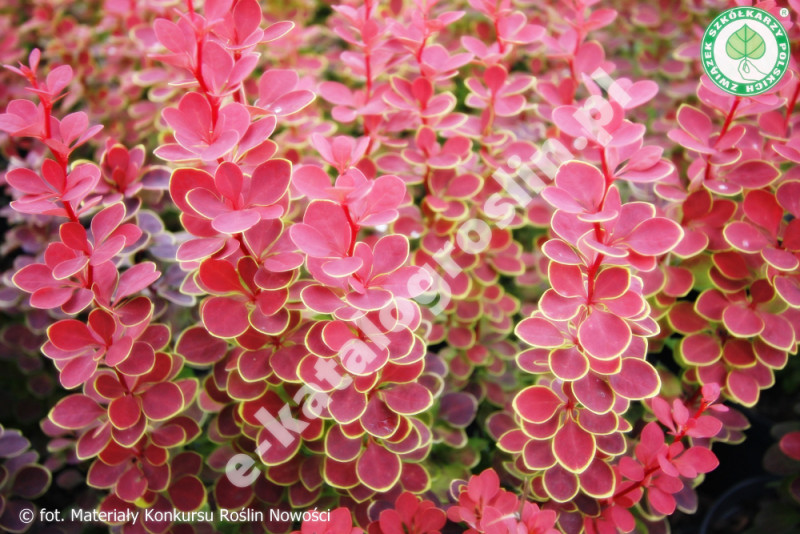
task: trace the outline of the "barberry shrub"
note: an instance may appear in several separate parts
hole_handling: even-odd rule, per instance
[[[771,91],[747,98],[722,92],[702,73],[699,35],[720,10],[750,1],[370,0],[259,2],[255,0],[10,1],[0,7],[0,140],[4,189],[0,337],[12,409],[37,398],[37,408],[6,411],[0,431],[0,527],[22,533],[21,509],[70,500],[77,509],[165,512],[110,526],[115,533],[210,532],[219,527],[220,515],[186,523],[166,512],[248,511],[241,532],[368,534],[665,532],[671,514],[697,510],[696,486],[719,465],[713,444],[740,442],[749,423],[736,406],[752,407],[799,347],[800,310],[800,134],[795,106],[800,94],[798,3],[759,2],[785,29],[793,46],[789,72]],[[796,458],[796,435],[781,440],[783,451]]]

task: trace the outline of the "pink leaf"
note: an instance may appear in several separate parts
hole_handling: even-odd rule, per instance
[[[248,311],[244,303],[225,297],[210,297],[204,301],[201,307],[201,317],[206,328],[215,336],[226,338],[236,337],[244,333],[249,326]]]
[[[159,278],[161,273],[157,271],[155,263],[151,262],[141,262],[129,268],[124,272],[120,276],[116,294],[117,301],[139,292],[148,287]]]
[[[100,406],[95,400],[85,395],[79,394],[74,394],[66,397],[59,401],[49,414],[50,419],[57,425],[66,429],[80,429],[88,426],[105,413],[105,409]]]
[[[656,217],[644,221],[637,226],[626,239],[627,244],[636,252],[643,255],[656,256],[663,254],[671,250],[680,243],[683,236],[683,230],[676,222],[662,217]]]
[[[574,421],[568,417],[561,428],[557,432],[553,440],[553,451],[559,463],[565,468],[574,473],[579,473],[585,470],[590,464],[594,458],[595,452],[595,444],[593,436],[584,430]]]
[[[630,328],[626,322],[617,316],[595,308],[580,325],[578,331],[578,339],[585,350],[594,357],[600,359],[610,359],[620,355],[629,346],[632,336]]]
[[[272,159],[260,165],[253,171],[252,180],[248,202],[251,205],[267,206],[275,203],[284,195],[289,185],[292,173],[291,164],[288,160],[282,159]]]
[[[199,365],[207,365],[212,364],[226,356],[227,346],[226,342],[209,334],[203,327],[196,326],[188,329],[182,333],[176,346],[175,351],[186,359],[190,364]]]
[[[658,375],[655,369],[645,361],[634,358],[623,358],[620,372],[611,376],[609,379],[610,384],[616,393],[630,400],[639,400],[648,398],[658,393],[660,389],[661,383]]]
[[[736,305],[732,305],[725,308],[722,318],[725,327],[734,335],[741,337],[751,337],[760,334],[764,329],[764,323],[760,317],[750,308]]]
[[[399,479],[401,470],[401,463],[399,458],[393,453],[387,450],[370,439],[365,451],[359,458],[356,465],[356,470],[359,480],[366,486],[375,491],[383,492],[387,491],[393,487]],[[382,466],[379,470],[375,466]]]
[[[536,347],[555,348],[564,345],[565,341],[565,337],[552,323],[545,319],[540,317],[534,317],[523,320],[516,326],[516,332],[518,336],[528,343]]]
[[[129,394],[117,398],[111,401],[109,405],[109,419],[116,429],[127,429],[133,427],[138,421],[141,416],[141,410],[138,399]]]
[[[513,403],[515,411],[524,419],[533,423],[544,423],[554,416],[564,403],[550,388],[543,386],[531,386],[521,391],[514,399]]]
[[[429,390],[420,384],[413,383],[397,385],[384,391],[384,398],[386,403],[390,409],[397,413],[405,415],[412,415],[426,410],[433,403],[433,398]]]
[[[142,397],[142,409],[147,417],[151,420],[164,420],[176,415],[179,411],[183,409],[184,401],[180,387],[175,382],[161,382],[153,386],[144,393]]]
[[[742,251],[751,253],[760,251],[767,246],[769,242],[764,234],[751,224],[743,221],[735,221],[724,227],[723,234],[726,240],[734,247]]]
[[[771,164],[765,161],[755,160],[741,163],[737,165],[730,171],[724,175],[727,180],[743,187],[751,189],[757,189],[762,188],[770,184],[781,175],[780,171]]]
[[[53,344],[64,350],[71,351],[79,350],[99,344],[91,333],[88,328],[83,322],[72,319],[67,319],[56,322],[48,330],[48,336]]]

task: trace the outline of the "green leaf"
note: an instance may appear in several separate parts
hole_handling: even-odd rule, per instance
[[[732,59],[736,60],[744,58],[755,59],[759,59],[764,55],[766,48],[763,38],[745,23],[741,28],[732,34],[729,38],[726,44],[726,53]]]

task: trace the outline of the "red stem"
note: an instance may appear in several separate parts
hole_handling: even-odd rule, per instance
[[[657,464],[647,469],[642,480],[631,486],[617,493],[610,499],[606,502],[612,501],[631,492],[638,488],[642,487],[647,477],[656,471],[660,468]],[[702,401],[697,409],[690,419],[690,421],[699,418],[709,405],[706,401]],[[674,436],[673,437],[671,444],[681,441],[687,434],[689,427],[688,421],[687,421],[680,433]],[[690,404],[696,397],[700,389],[698,389],[690,400]]]
[[[800,84],[799,82],[787,106],[786,116],[784,122],[784,131],[788,137],[788,132],[789,124],[795,105],[797,101],[800,96]]]
[[[256,258],[254,254],[250,251],[245,242],[242,233],[234,234],[235,239],[239,242],[240,248],[245,256],[253,257],[259,265],[261,263],[260,258]]]
[[[43,100],[42,104],[43,104],[44,113],[45,129],[45,135],[48,140],[52,137],[51,132],[51,123],[50,125],[51,120],[52,104],[48,101]]]
[[[46,143],[47,140],[52,139],[51,123],[52,109],[52,103],[48,98],[44,98],[40,93],[39,98],[43,108],[44,120],[44,136],[41,140]],[[53,148],[48,146],[50,152],[60,165],[65,176],[68,174],[68,167],[69,163],[68,158],[54,151]],[[80,222],[76,214],[70,203],[62,200],[62,203],[69,219],[74,222]],[[38,82],[34,74],[28,79],[35,90],[39,88]]]
[[[233,98],[235,102],[239,103],[243,103],[245,95],[244,94],[244,88],[240,85],[239,89],[233,92]],[[234,53],[234,62],[238,62],[241,57],[241,52],[237,49]]]
[[[371,63],[371,58],[369,48],[365,48],[365,65],[366,87],[366,102],[370,102],[369,101],[371,97],[372,88],[373,80],[372,82]]]
[[[604,258],[604,254],[598,254],[593,263],[589,268],[587,272],[587,306],[592,303],[596,277],[598,271]],[[605,148],[601,152],[601,162],[602,170],[605,180],[605,190],[600,205],[600,209],[602,210],[611,186],[614,180],[609,171],[605,153]],[[602,242],[603,234],[602,226],[598,223],[594,223],[594,227],[595,237],[598,242]]]
[[[79,219],[76,214],[70,203],[62,200],[62,203],[69,219],[73,222],[79,222]]]
[[[725,121],[718,137],[715,142],[714,147],[718,144],[721,138],[726,134],[732,123],[734,115],[741,101],[741,98],[737,96],[734,101],[726,117]],[[706,166],[704,174],[704,181],[710,179],[712,166],[711,161],[711,157],[710,155],[706,157]]]
[[[597,272],[604,258],[604,254],[598,254],[593,263],[589,268],[587,272],[588,283],[587,286],[587,306],[592,304]],[[595,235],[597,240],[600,241],[602,234],[599,223],[595,223]]]
[[[494,96],[493,96],[487,107],[487,112],[489,113],[489,117],[485,126],[481,134],[485,137],[488,136],[490,132],[494,122],[496,116],[494,109]]]
[[[603,174],[605,179],[605,183],[606,191],[601,202],[600,208],[602,211],[605,202],[607,193],[611,186],[613,182],[613,175],[612,177],[609,169],[606,156],[605,148],[603,148],[600,153],[601,159],[601,166]]]
[[[613,501],[639,488],[641,488],[645,480],[652,474],[659,469],[659,466],[654,466],[647,469],[644,474],[642,480],[619,492],[614,495],[609,501]]]
[[[496,34],[496,38],[499,48],[500,55],[505,52],[505,47],[502,39],[499,34],[499,24],[497,16],[495,15],[493,23],[494,23],[494,29]]]
[[[421,45],[418,50],[416,56],[417,61],[421,66],[422,60],[421,62],[422,55],[426,46],[429,35],[426,33]]]
[[[427,196],[431,195],[432,193],[431,191],[429,182],[432,169],[431,170],[430,166],[426,165],[426,171],[423,179],[423,183],[426,195]]]
[[[354,250],[357,240],[358,233],[360,228],[352,219],[348,207],[344,206],[345,215],[351,231],[351,241],[348,252],[348,256],[353,256]]]
[[[52,108],[52,102],[47,98],[43,98],[40,94],[39,98],[43,108],[45,127],[43,143],[52,138],[51,124]],[[68,157],[54,151],[53,148],[48,146],[50,152],[60,165],[65,176],[68,174],[69,162]],[[80,220],[70,202],[60,199],[69,220],[80,224]],[[94,281],[93,272],[93,266],[87,265],[86,289],[91,290]],[[28,79],[34,88],[38,89],[38,82],[34,74]],[[97,302],[93,299],[93,305],[97,308]]]
[[[709,404],[704,400],[689,420],[695,420],[701,416],[704,411],[708,408]],[[685,437],[689,429],[688,420],[686,425],[684,425],[680,433],[674,436],[673,443],[680,441]]]
[[[50,121],[51,123],[52,103],[49,98],[45,98],[41,93],[37,93],[40,101],[43,107],[44,117],[45,139],[49,139],[52,137]],[[37,91],[39,88],[39,84],[35,72],[32,72],[28,77],[29,82]],[[57,158],[59,157],[55,154],[54,154]]]
[[[724,123],[716,142],[715,141],[715,146],[719,141],[727,132],[732,122],[735,113],[741,101],[741,97],[737,96],[734,101],[730,110],[727,115]]]

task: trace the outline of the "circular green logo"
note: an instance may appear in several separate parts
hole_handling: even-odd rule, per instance
[[[737,7],[719,14],[707,28],[703,36],[701,54],[703,69],[716,86],[729,93],[741,96],[751,96],[761,94],[775,86],[784,76],[788,68],[790,48],[787,34],[780,21],[773,15],[761,9],[752,7]]]

